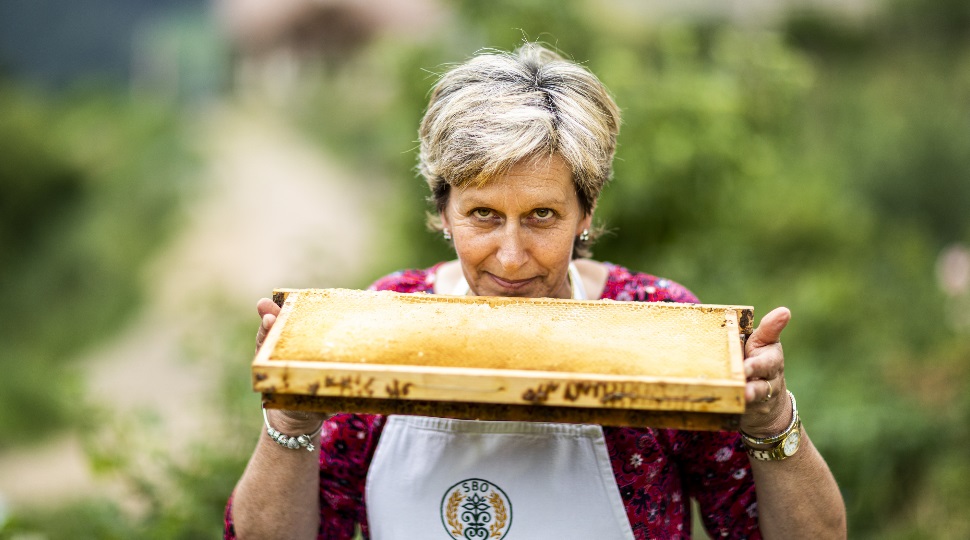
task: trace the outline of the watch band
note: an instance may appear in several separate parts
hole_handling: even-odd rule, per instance
[[[796,402],[792,393],[787,391],[792,403],[792,420],[789,426],[780,434],[764,438],[751,437],[742,431],[741,435],[743,444],[749,456],[755,459],[763,461],[775,461],[787,459],[796,453],[800,445],[801,439],[801,421],[798,414]],[[755,445],[771,445],[766,448],[756,448]]]
[[[800,445],[801,439],[801,421],[797,420],[793,430],[789,432],[787,436],[772,447],[767,449],[756,449],[745,445],[748,455],[755,459],[763,461],[780,461],[792,456],[796,453]]]

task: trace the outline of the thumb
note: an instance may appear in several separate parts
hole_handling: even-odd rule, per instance
[[[279,307],[269,299],[263,298],[257,304],[257,310],[261,320],[260,326],[257,332],[256,341],[256,350],[258,351],[270,330],[274,324],[280,311]]]
[[[267,298],[261,298],[257,304],[257,311],[261,319],[267,314],[278,315],[282,309],[276,304],[271,300]]]
[[[747,341],[749,347],[756,348],[779,343],[781,334],[791,319],[791,311],[784,307],[779,307],[766,314],[762,319],[758,327],[756,328]]]

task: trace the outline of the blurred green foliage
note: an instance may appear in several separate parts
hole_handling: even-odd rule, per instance
[[[0,295],[9,307],[0,314],[0,339],[4,344],[0,357],[5,376],[0,377],[0,432],[7,434],[28,431],[39,439],[69,424],[78,407],[77,376],[71,364],[86,348],[124,325],[125,318],[137,306],[141,288],[141,265],[174,227],[179,193],[185,190],[184,170],[189,166],[188,151],[180,139],[181,124],[171,108],[153,102],[95,89],[79,90],[73,94],[54,96],[0,81],[0,187]],[[0,449],[19,442],[16,437],[2,436]]]
[[[369,176],[395,179],[386,188],[384,246],[373,277],[404,266],[421,267],[452,256],[444,241],[423,229],[426,188],[414,171],[416,128],[435,74],[482,47],[513,48],[525,39],[545,41],[590,67],[613,91],[624,115],[613,183],[603,192],[596,218],[614,232],[597,245],[596,257],[688,284],[705,302],[752,304],[761,315],[777,305],[790,306],[795,317],[785,335],[787,379],[798,399],[808,432],[833,469],[847,503],[851,538],[967,538],[970,522],[962,514],[970,504],[970,329],[950,315],[970,310],[968,295],[946,297],[935,280],[937,257],[949,244],[970,244],[970,10],[964,1],[895,1],[863,20],[839,20],[820,12],[794,13],[775,30],[742,29],[718,20],[647,21],[642,17],[596,9],[594,2],[497,1],[453,3],[458,15],[441,35],[417,45],[379,40],[352,61],[330,71],[290,105],[294,120],[332,152]],[[1,181],[17,188],[17,202],[0,201],[0,287],[22,307],[42,283],[62,284],[45,292],[44,311],[28,307],[0,322],[8,348],[31,365],[12,378],[21,382],[9,391],[0,378],[0,427],[20,428],[14,406],[64,412],[39,369],[90,343],[88,337],[118,325],[137,299],[137,276],[124,261],[138,260],[167,232],[174,205],[169,185],[152,180],[167,176],[171,162],[148,157],[179,154],[177,118],[144,104],[107,106],[88,102],[78,109],[7,91],[0,94],[0,152],[22,172]],[[215,536],[225,498],[242,469],[250,440],[237,434],[222,445],[204,446],[186,462],[169,464],[166,482],[141,477],[130,455],[91,445],[92,460],[128,480],[151,510],[132,516],[106,500],[18,516],[6,531],[48,531],[52,537],[68,536],[67,519],[90,523],[91,538]],[[224,405],[231,423],[251,416],[252,400],[232,373]],[[50,329],[40,345],[18,341],[28,324]],[[250,326],[241,322],[225,339],[249,344]],[[233,346],[221,362],[239,369]],[[108,303],[101,314],[84,311],[94,301]],[[43,206],[43,220],[23,208]]]
[[[251,391],[249,377],[239,373],[239,359],[248,357],[252,351],[252,326],[250,317],[227,313],[225,317],[189,336],[185,345],[187,361],[205,362],[219,367],[216,387],[209,404],[220,419],[215,428],[209,429],[185,451],[173,453],[156,416],[150,410],[118,411],[108,403],[90,404],[76,426],[81,436],[92,468],[99,475],[114,482],[125,494],[123,499],[108,494],[80,499],[61,506],[27,509],[16,512],[4,528],[0,523],[0,538],[16,538],[20,535],[40,534],[44,537],[99,540],[146,539],[193,539],[221,537],[223,513],[227,498],[245,466],[257,436],[251,416],[239,412],[258,410],[260,397]]]

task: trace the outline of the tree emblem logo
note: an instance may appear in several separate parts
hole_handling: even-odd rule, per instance
[[[450,538],[457,540],[500,540],[505,537],[511,527],[512,515],[512,505],[506,493],[494,483],[478,478],[460,481],[447,490],[442,498],[441,507],[442,523]]]

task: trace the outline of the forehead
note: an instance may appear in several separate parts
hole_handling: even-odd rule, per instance
[[[459,204],[489,203],[494,204],[533,204],[558,205],[579,204],[570,166],[559,155],[551,155],[520,162],[504,174],[490,179],[480,185],[473,183],[463,188],[455,190],[454,196]]]

